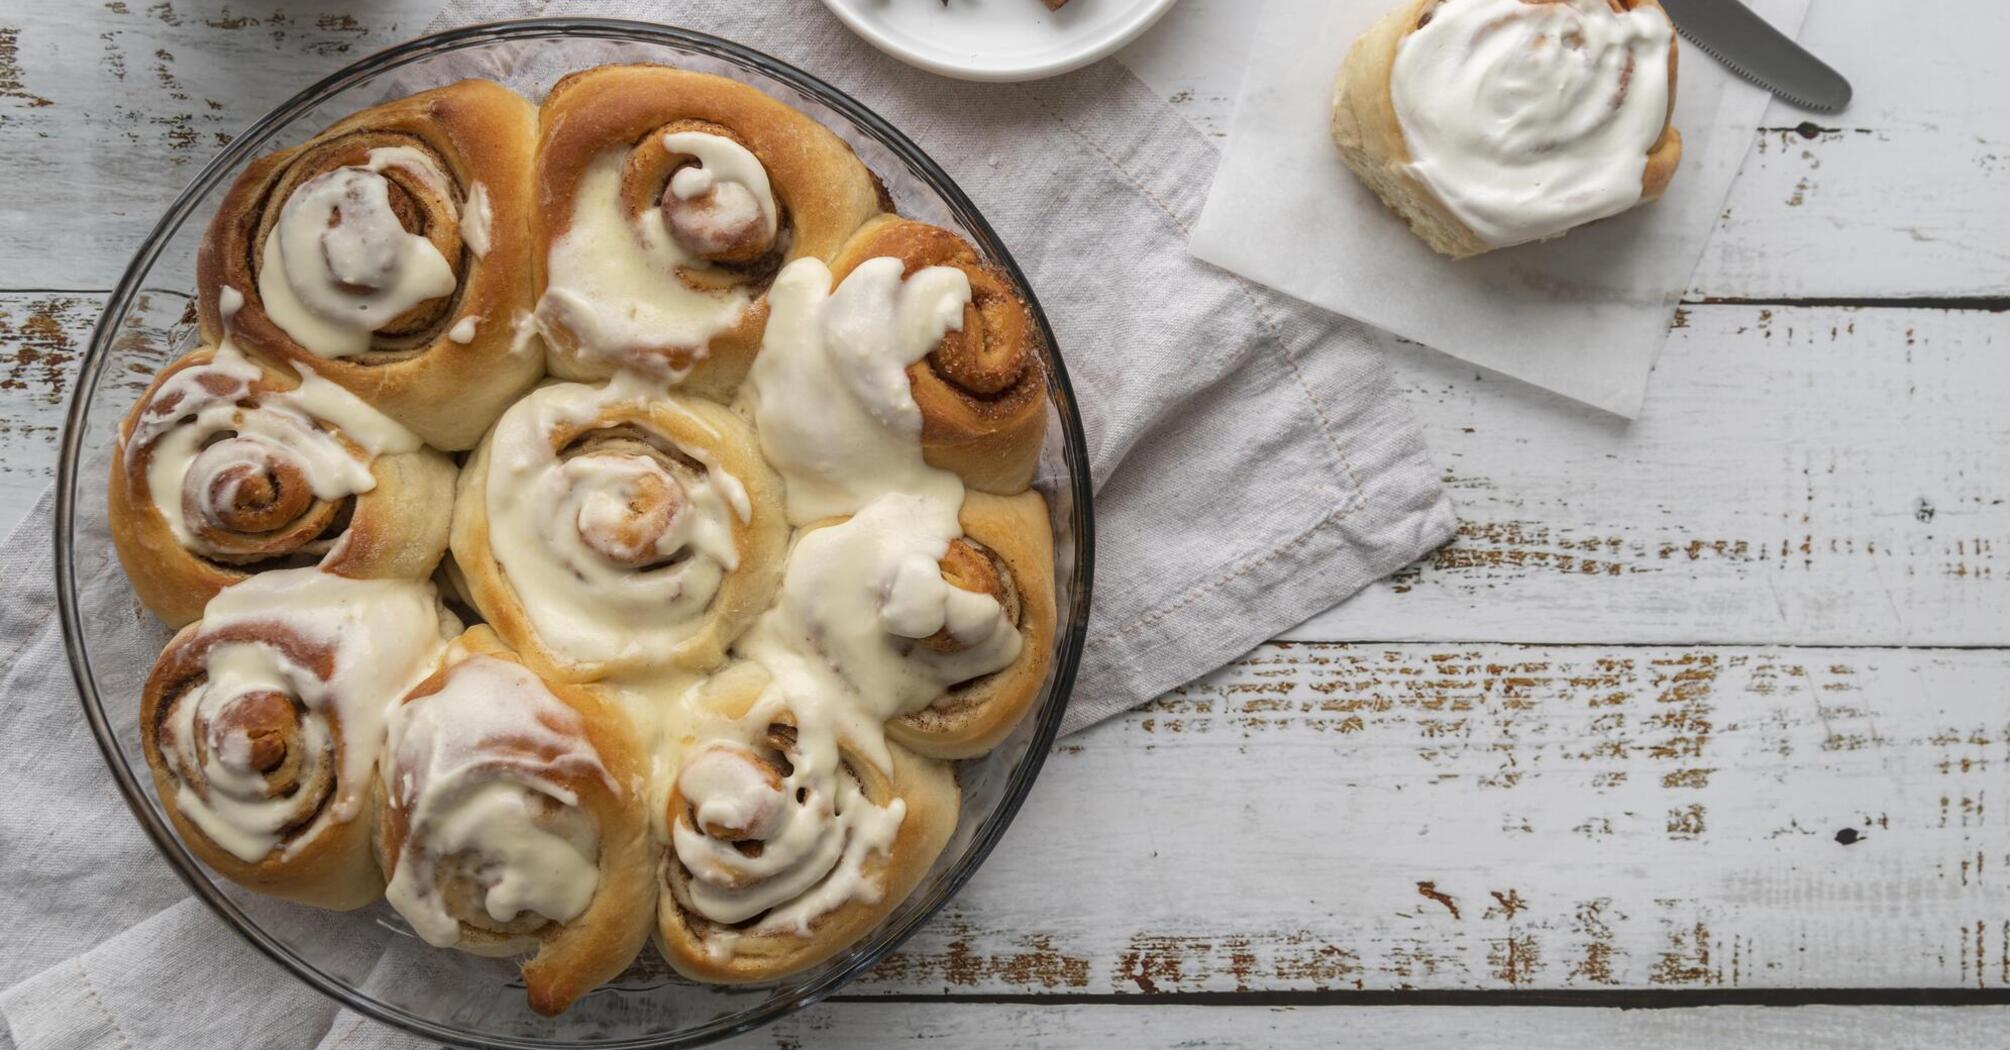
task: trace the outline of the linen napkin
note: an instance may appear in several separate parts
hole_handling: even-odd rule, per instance
[[[1203,138],[1113,61],[1035,86],[963,85],[910,70],[854,39],[813,0],[755,4],[699,0],[676,4],[452,3],[440,24],[545,13],[651,16],[730,37],[798,64],[850,92],[915,138],[968,190],[1025,269],[1053,323],[1083,410],[1095,492],[1097,574],[1087,652],[1063,731],[1079,729],[1201,675],[1447,541],[1455,519],[1418,433],[1367,331],[1192,259],[1184,246],[1216,155]],[[395,1032],[341,1013],[243,944],[182,889],[121,807],[77,711],[52,607],[47,498],[0,550],[0,574],[13,592],[0,610],[0,732],[17,743],[0,776],[0,876],[10,887],[0,917],[24,946],[0,962],[0,1013],[19,1048],[231,1046],[255,1030],[276,1046],[307,1045],[310,1031],[347,1047],[415,1045]],[[184,983],[206,993],[176,997]]]
[[[1244,77],[1229,142],[1192,242],[1195,254],[1247,277],[1457,357],[1629,418],[1637,415],[1679,298],[1686,289],[1771,97],[1686,43],[1681,44],[1675,123],[1685,139],[1681,165],[1662,200],[1551,240],[1455,262],[1434,253],[1343,166],[1328,129],[1333,82],[1349,44],[1398,0],[1269,0],[1258,23],[1252,53],[1264,56]],[[1746,0],[1759,14],[1789,36],[1799,31],[1809,0]]]

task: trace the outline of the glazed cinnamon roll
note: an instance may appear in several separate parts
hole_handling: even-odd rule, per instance
[[[497,958],[534,952],[522,968],[530,1004],[537,1012],[555,1016],[583,994],[627,968],[648,936],[655,898],[640,746],[624,712],[590,688],[545,682],[517,661],[485,627],[474,628],[454,644],[445,667],[412,690],[390,715],[382,775],[380,851],[388,877],[387,898],[424,941]]]
[[[1355,41],[1340,72],[1333,102],[1332,133],[1347,165],[1434,249],[1455,259],[1549,237],[1661,197],[1680,160],[1681,137],[1671,124],[1677,77],[1675,33],[1657,0],[1407,0]]]
[[[541,207],[537,254],[538,317],[552,375],[597,381],[624,367],[683,384],[688,391],[724,399],[739,384],[758,345],[766,311],[758,298],[781,264],[804,257],[828,260],[853,230],[882,207],[879,186],[848,146],[822,126],[752,87],[720,77],[662,66],[605,66],[563,78],[543,103],[536,183]]]
[[[161,803],[184,843],[208,865],[235,882],[270,895],[339,910],[359,907],[379,897],[384,884],[372,854],[370,798],[387,707],[435,668],[457,625],[440,606],[429,584],[410,580],[353,581],[309,568],[267,572],[230,587],[212,600],[201,621],[181,629],[158,659],[144,686],[140,725],[143,748]]]
[[[762,460],[746,422],[715,402],[653,391],[629,377],[601,387],[559,382],[539,388],[511,408],[464,468],[454,518],[452,549],[474,603],[495,630],[543,674],[568,681],[588,681],[651,670],[707,670],[722,661],[727,645],[769,603],[787,536],[780,503],[780,484]]]
[[[848,242],[832,263],[832,278],[841,283],[869,259],[899,259],[902,277],[910,279],[923,268],[949,268],[962,274],[970,290],[959,314],[921,358],[906,367],[911,395],[919,410],[924,457],[929,464],[958,474],[970,488],[1007,495],[1025,490],[1033,477],[1047,424],[1046,378],[1037,328],[1026,304],[1003,273],[982,261],[970,244],[948,230],[888,214],[867,223]]]
[[[442,454],[422,447],[416,436],[310,371],[299,382],[226,348],[197,350],[169,365],[126,417],[109,481],[108,512],[113,541],[138,597],[164,621],[178,627],[195,619],[215,594],[258,569],[317,563],[328,572],[359,578],[428,576],[444,551],[456,469]]]
[[[977,500],[975,505],[995,546],[963,537],[961,525],[939,505],[907,494],[880,497],[851,517],[802,529],[791,549],[775,604],[736,645],[736,652],[791,682],[791,694],[835,697],[875,723],[905,715],[918,716],[898,733],[942,754],[971,754],[1008,732],[1029,703],[1019,692],[1030,678],[1036,691],[1045,669],[1052,614],[1028,563],[1038,556],[1038,543],[1020,544],[990,530],[988,525],[1039,512],[1032,500],[1008,509]],[[931,717],[922,711],[943,704]]]
[[[674,968],[697,981],[736,983],[776,979],[820,963],[863,937],[909,894],[927,872],[954,828],[961,796],[949,767],[894,746],[866,744],[846,737],[841,716],[812,694],[788,700],[785,687],[754,675],[714,678],[711,702],[730,711],[739,731],[698,741],[683,755],[660,816],[667,843],[658,908],[658,947]],[[749,681],[762,683],[758,692],[743,691]]]
[[[1045,501],[1039,493],[1030,491],[1010,498],[974,492],[967,496],[959,516],[964,536],[950,541],[938,569],[948,587],[989,598],[1000,611],[1000,624],[1014,628],[1022,641],[1011,661],[999,669],[954,683],[926,705],[897,714],[886,725],[887,736],[914,751],[934,758],[969,758],[988,752],[1013,731],[1039,697],[1051,660],[1056,618],[1052,540]],[[914,642],[924,651],[956,654],[984,642],[959,635],[945,616],[945,626]]]
[[[437,448],[470,449],[509,401],[533,382],[542,369],[533,346],[517,344],[515,325],[530,308],[530,173],[535,141],[535,110],[529,102],[493,82],[469,80],[360,111],[300,146],[259,159],[238,178],[206,234],[198,254],[199,303],[204,334],[212,342],[232,337],[253,355],[311,368],[410,428]],[[226,331],[222,298],[227,288],[243,295],[244,305]]]

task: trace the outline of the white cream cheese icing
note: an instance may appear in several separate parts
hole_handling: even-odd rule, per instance
[[[210,484],[204,479],[261,473],[270,465],[286,463],[299,469],[317,499],[330,501],[371,491],[377,484],[370,465],[378,455],[415,451],[423,444],[415,434],[303,365],[296,389],[269,394],[248,405],[252,384],[263,376],[226,338],[207,362],[178,370],[160,385],[141,414],[125,449],[128,469],[139,466],[143,456],[150,501],[183,548],[204,554],[216,553],[187,523],[185,497],[192,494],[199,509],[217,521],[235,489]],[[226,300],[237,293],[225,288]]]
[[[527,912],[563,924],[586,912],[598,885],[599,828],[579,806],[578,794],[548,774],[597,777],[619,796],[621,790],[584,734],[583,717],[557,699],[537,677],[513,662],[477,654],[451,666],[440,690],[398,707],[390,719],[383,779],[388,798],[409,815],[408,833],[385,896],[428,944],[447,948],[461,941],[461,926],[440,891],[438,868],[444,858],[472,856],[471,871],[458,872],[479,882],[480,904],[490,919],[505,924]]]
[[[486,256],[491,246],[491,233],[494,221],[492,206],[485,186],[477,180],[470,188],[461,219],[461,236],[470,251],[478,257]]]
[[[605,387],[557,383],[533,391],[505,412],[492,437],[485,490],[492,549],[544,644],[577,660],[616,660],[642,653],[665,654],[702,627],[705,610],[726,575],[740,564],[735,529],[751,519],[752,505],[742,484],[700,448],[680,449],[705,469],[674,476],[655,460],[619,451],[593,451],[562,458],[548,436],[556,429],[590,420],[605,406],[650,399],[652,389],[634,374],[622,374]],[[658,525],[651,549],[626,549],[620,536],[630,516],[628,505],[647,489],[669,491],[669,516]]]
[[[338,168],[306,179],[288,196],[263,248],[258,282],[261,301],[272,321],[309,352],[326,359],[352,356],[369,350],[373,332],[419,303],[452,293],[457,284],[453,266],[428,238],[405,231],[390,203],[390,182],[380,173],[389,166],[407,170],[453,207],[452,184],[427,155],[409,146],[372,149],[366,166]]]
[[[1411,157],[1410,171],[1489,246],[1502,247],[1553,236],[1572,227],[1621,212],[1639,203],[1648,152],[1659,137],[1668,112],[1671,22],[1657,7],[1615,12],[1609,0],[1447,0],[1430,9],[1427,22],[1401,40],[1391,74],[1390,95]]]
[[[738,325],[752,299],[746,287],[703,288],[681,279],[680,272],[711,267],[695,249],[674,236],[659,201],[631,219],[623,207],[622,188],[627,152],[617,148],[592,159],[578,183],[569,227],[549,248],[546,288],[537,311],[573,334],[581,356],[615,366],[648,367],[667,380],[680,381],[689,369],[675,370],[649,350],[684,350],[692,362],[701,360],[712,338]],[[728,138],[689,131],[665,136],[666,148],[695,157],[699,164],[673,174],[671,192],[682,200],[710,192],[743,220],[756,208],[771,236],[780,219],[764,167],[754,155]]]
[[[430,583],[411,580],[354,580],[307,568],[262,572],[223,590],[206,606],[199,630],[205,633],[266,623],[294,633],[311,646],[333,649],[332,671],[325,679],[264,641],[228,641],[211,647],[205,657],[206,680],[175,706],[165,736],[178,744],[176,761],[193,766],[197,717],[214,724],[229,705],[249,694],[267,692],[294,699],[306,712],[301,721],[302,743],[310,757],[332,740],[331,724],[339,725],[343,747],[335,759],[335,793],[310,828],[293,836],[289,850],[305,844],[323,827],[357,818],[367,797],[369,778],[383,740],[386,710],[436,667],[457,624],[441,607]],[[263,859],[278,844],[289,801],[258,797],[256,772],[248,767],[249,740],[225,737],[201,766],[210,787],[206,798],[184,783],[177,791],[176,807],[222,848],[248,863]]]
[[[946,332],[959,329],[972,293],[965,273],[950,267],[928,267],[903,280],[900,260],[879,257],[859,265],[834,292],[829,269],[817,259],[796,260],[781,271],[769,292],[771,315],[749,378],[751,404],[764,454],[785,479],[789,522],[799,525],[825,517],[855,513],[876,497],[899,492],[918,494],[953,517],[964,496],[959,478],[924,463],[920,441],[922,417],[905,370],[928,354]]]

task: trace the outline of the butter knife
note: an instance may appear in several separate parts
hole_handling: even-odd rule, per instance
[[[1681,35],[1736,74],[1797,105],[1820,112],[1838,112],[1848,104],[1853,92],[1848,80],[1736,0],[1660,0]]]

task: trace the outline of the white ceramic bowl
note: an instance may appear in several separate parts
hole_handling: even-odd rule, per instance
[[[998,82],[1031,81],[1071,71],[1109,55],[1141,35],[1171,8],[1177,0],[1074,0],[1059,10],[1050,12],[1040,0],[823,0],[826,6],[853,31],[879,49],[918,68],[957,79]]]

